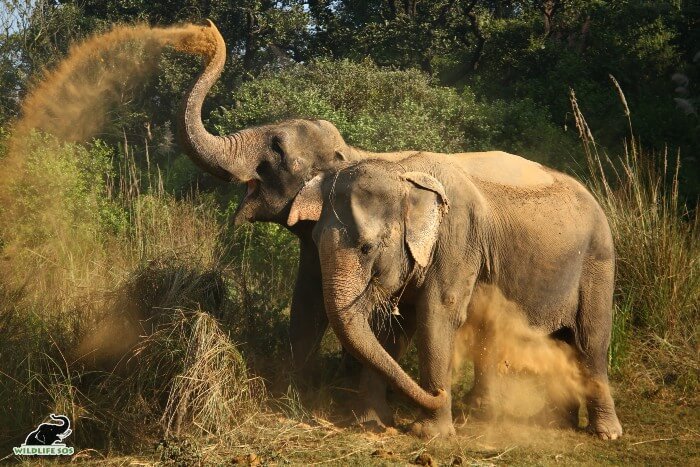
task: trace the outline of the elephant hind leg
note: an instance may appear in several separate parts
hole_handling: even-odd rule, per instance
[[[588,415],[588,429],[603,439],[616,439],[622,435],[622,428],[616,413],[614,403],[609,386],[607,370],[607,358],[612,322],[612,307],[614,276],[614,264],[612,259],[599,259],[590,255],[585,261],[580,286],[579,308],[577,318],[576,342],[581,355],[581,361],[586,379],[584,390]]]
[[[581,404],[579,386],[574,378],[561,377],[563,376],[558,374],[553,377],[548,378],[545,382],[546,396],[546,409],[538,416],[538,421],[546,426],[556,426],[562,428],[579,428],[579,411]],[[571,348],[574,355],[580,358],[576,349],[576,340],[574,330],[570,327],[563,327],[558,330],[550,334],[550,338],[562,342]],[[578,367],[580,362],[576,361],[574,364]]]

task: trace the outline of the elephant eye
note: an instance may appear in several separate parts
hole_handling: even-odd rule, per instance
[[[372,245],[369,243],[363,243],[360,247],[360,249],[361,253],[366,255],[367,254],[372,250]]]

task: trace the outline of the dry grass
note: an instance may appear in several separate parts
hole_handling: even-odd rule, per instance
[[[617,310],[615,334],[620,337],[631,330],[631,326],[651,331],[664,340],[680,341],[692,347],[699,345],[700,287],[700,218],[690,216],[686,206],[679,196],[679,156],[672,160],[667,153],[655,154],[646,152],[632,134],[624,147],[624,155],[614,159],[599,150],[572,91],[571,100],[576,122],[588,162],[590,186],[607,215],[614,237],[617,255]],[[629,111],[623,98],[625,114],[629,119]],[[618,92],[624,96],[618,85]]]

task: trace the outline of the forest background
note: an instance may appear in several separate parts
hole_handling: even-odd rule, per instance
[[[162,26],[213,19],[229,47],[227,67],[204,105],[205,125],[217,134],[292,117],[324,118],[334,123],[349,143],[370,150],[418,149],[445,152],[506,150],[573,174],[588,183],[609,215],[619,257],[614,327],[610,363],[614,381],[631,400],[646,397],[654,414],[667,404],[681,411],[697,407],[700,292],[700,246],[697,210],[700,182],[700,2],[695,0],[359,1],[91,0],[1,0],[0,11],[0,164],[9,152],[24,101],[80,41],[123,24]],[[242,188],[220,182],[196,168],[177,146],[174,123],[181,99],[203,66],[198,59],[167,49],[155,57],[136,47],[132,62],[144,64],[137,80],[123,75],[98,131],[87,140],[55,140],[56,135],[36,133],[29,136],[22,175],[0,178],[12,195],[12,206],[0,205],[0,267],[0,399],[13,401],[1,409],[0,446],[15,444],[30,427],[51,412],[70,413],[77,426],[75,444],[110,454],[139,452],[144,443],[174,433],[195,433],[199,441],[161,447],[160,456],[210,456],[205,445],[227,437],[271,460],[284,456],[292,442],[276,428],[262,429],[246,414],[279,414],[305,426],[296,440],[297,460],[317,460],[310,447],[328,432],[319,414],[333,413],[343,361],[332,336],[327,336],[317,370],[322,389],[306,395],[289,369],[288,310],[297,258],[296,239],[278,225],[258,224],[233,230],[230,220]],[[108,327],[112,336],[108,356],[75,363],[75,351],[87,342],[104,342],[97,329]],[[325,455],[329,458],[356,450],[357,438],[341,436]],[[678,443],[698,449],[697,432],[677,435]],[[684,453],[669,445],[663,456]],[[133,322],[145,323],[134,336]],[[415,372],[414,355],[405,364]]]

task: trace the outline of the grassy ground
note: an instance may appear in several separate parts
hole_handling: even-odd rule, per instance
[[[398,418],[403,425],[382,434],[355,428],[341,428],[319,416],[290,417],[280,411],[257,414],[255,425],[244,429],[251,438],[249,442],[239,438],[237,445],[220,438],[208,437],[172,439],[165,444],[153,445],[138,455],[108,457],[104,459],[95,451],[84,451],[76,456],[85,461],[97,461],[113,465],[124,465],[164,463],[168,465],[217,464],[231,463],[361,465],[402,465],[421,462],[425,465],[490,465],[504,464],[531,465],[554,464],[575,465],[625,464],[648,465],[696,465],[700,460],[700,401],[696,393],[685,390],[679,374],[673,370],[683,364],[678,355],[666,352],[656,343],[634,342],[648,357],[647,362],[626,363],[624,372],[617,374],[613,382],[618,411],[625,433],[622,439],[612,442],[601,441],[582,430],[547,428],[512,419],[483,422],[469,417],[458,423],[458,436],[446,439],[421,440],[404,433],[405,425],[411,421],[411,414],[401,405]],[[697,360],[694,368],[686,368],[688,374],[698,376]],[[661,363],[659,355],[664,355],[668,358]]]

